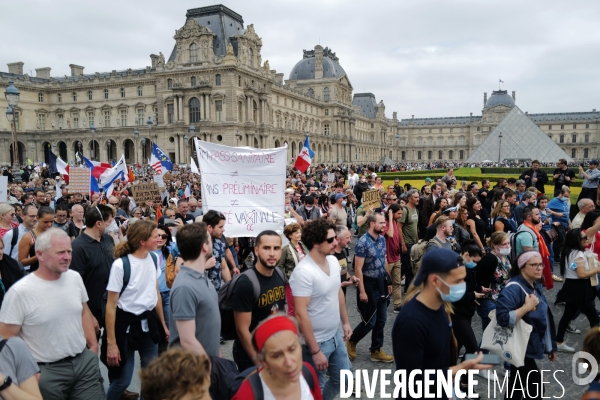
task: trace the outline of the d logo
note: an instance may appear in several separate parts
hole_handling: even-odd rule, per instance
[[[598,373],[598,365],[594,357],[590,354],[586,352],[580,351],[574,354],[572,358],[572,374],[574,383],[578,385],[587,385],[593,381],[596,377]],[[587,372],[589,372],[589,375],[582,377],[579,377]]]

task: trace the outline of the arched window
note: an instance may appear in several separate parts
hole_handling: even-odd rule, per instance
[[[109,92],[108,89],[104,89],[104,98],[107,99],[108,99]]]
[[[216,74],[215,79],[215,86],[221,86],[221,76],[220,74]]]
[[[189,57],[190,63],[194,63],[198,61],[198,47],[196,43],[192,43],[189,47]]]
[[[406,159],[406,153],[407,152],[403,151],[401,153],[401,159],[404,160]]]
[[[192,87],[195,87],[197,83],[196,81],[196,77],[194,76],[191,77],[191,82],[190,82]]]
[[[200,120],[200,104],[199,99],[195,97],[191,99],[189,103],[189,107],[190,123],[199,122]]]
[[[451,160],[454,158],[454,155],[452,150],[449,151],[448,159]]]
[[[584,149],[584,154],[583,158],[586,159],[589,157],[589,149],[587,148]]]
[[[417,153],[417,159],[420,160],[422,159],[422,153],[423,152],[419,151]]]
[[[309,88],[308,91],[308,96],[313,97],[314,97],[314,90],[311,88]]]
[[[575,159],[576,157],[577,150],[576,149],[572,149],[571,152],[571,158]]]
[[[168,79],[167,82],[167,87],[168,89],[172,89],[172,79]]]
[[[438,151],[438,160],[443,160],[443,151]]]
[[[330,89],[327,87],[326,86],[323,90],[323,100],[325,101],[329,101],[330,99]]]
[[[464,159],[464,150],[460,150],[459,153],[459,159],[462,160]]]
[[[88,91],[87,93],[88,95],[88,100],[93,100],[93,95],[92,91]]]

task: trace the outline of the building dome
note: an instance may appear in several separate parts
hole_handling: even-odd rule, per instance
[[[492,94],[487,101],[484,108],[490,108],[499,105],[503,105],[511,108],[515,106],[515,102],[513,98],[509,95],[506,90],[502,91],[501,89],[497,91],[493,91]]]
[[[315,54],[314,50],[308,51],[304,50],[304,58],[295,65],[292,70],[289,77],[290,80],[300,80],[315,79]],[[327,47],[323,51],[323,78],[339,78],[347,74],[339,63],[339,59]]]

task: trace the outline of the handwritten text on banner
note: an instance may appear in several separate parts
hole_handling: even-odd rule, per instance
[[[262,230],[272,230],[283,234],[285,177],[287,157],[287,148],[261,149],[246,147],[230,147],[211,143],[195,139],[195,143],[199,168],[201,172],[203,209],[204,214],[211,209],[222,212],[226,218],[225,230],[228,237],[257,236]]]

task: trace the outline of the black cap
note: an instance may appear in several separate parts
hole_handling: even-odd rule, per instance
[[[445,273],[459,267],[458,259],[459,255],[451,250],[443,248],[436,248],[434,247],[425,254],[422,259],[422,263],[418,273],[413,282],[414,286],[418,286],[424,282],[430,274],[437,273]]]

